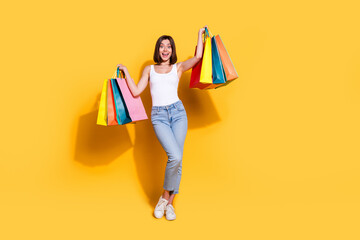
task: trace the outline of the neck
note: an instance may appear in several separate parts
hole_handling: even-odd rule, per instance
[[[170,65],[170,59],[164,62],[161,62],[160,65]]]

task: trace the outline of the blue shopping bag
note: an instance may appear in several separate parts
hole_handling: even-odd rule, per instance
[[[119,87],[117,83],[116,79],[112,78],[113,79],[110,79],[114,98],[116,115],[117,119],[117,122],[122,125],[128,123],[132,122],[127,107],[126,107],[124,99],[122,95]]]
[[[223,84],[227,81],[224,69],[220,56],[215,36],[214,35],[211,39],[212,53],[212,72],[213,84]]]

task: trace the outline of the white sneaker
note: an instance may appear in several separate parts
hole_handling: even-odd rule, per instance
[[[165,209],[166,211],[166,219],[169,220],[174,220],[176,219],[176,215],[174,211],[174,208],[172,204],[168,204]]]
[[[157,218],[162,218],[164,214],[165,209],[168,202],[168,200],[167,200],[161,196],[160,197],[160,198],[155,208],[154,212],[154,216]]]

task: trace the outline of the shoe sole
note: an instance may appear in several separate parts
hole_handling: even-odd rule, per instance
[[[154,214],[153,214],[155,218],[160,219],[164,216],[164,215],[160,217],[158,217]]]
[[[168,219],[166,215],[166,213],[164,214],[166,219],[170,221],[172,221],[176,219],[176,217],[173,219]]]

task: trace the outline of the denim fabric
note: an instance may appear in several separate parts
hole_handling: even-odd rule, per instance
[[[186,112],[181,100],[180,100],[172,104],[164,106],[153,106],[151,113],[151,121],[157,137],[168,157],[166,168],[163,188],[175,194],[179,194],[179,188],[182,172],[182,160],[184,144],[188,125]]]

